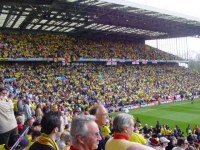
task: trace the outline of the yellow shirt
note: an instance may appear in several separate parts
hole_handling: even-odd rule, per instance
[[[0,145],[0,150],[7,150],[4,148],[5,144],[1,144],[3,145]]]
[[[28,140],[30,144],[31,140],[32,142],[32,135],[28,134],[25,136]]]
[[[62,150],[70,150],[70,146],[66,145]]]
[[[118,139],[110,138],[107,142],[105,148],[105,150],[127,150],[128,147],[134,144],[134,143],[127,140],[122,139]]]
[[[103,133],[104,138],[109,135],[111,131],[110,130],[108,126],[104,126],[100,129],[102,130],[102,135]]]
[[[18,100],[16,99],[13,100],[14,104],[13,102],[14,106],[14,111],[17,112],[18,110],[18,105],[17,107]]]
[[[129,137],[129,141],[134,142],[135,142],[145,145],[147,144],[147,142],[143,135],[138,133],[131,133],[133,134]]]

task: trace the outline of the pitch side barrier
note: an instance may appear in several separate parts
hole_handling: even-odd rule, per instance
[[[129,63],[131,62],[133,64],[144,64],[151,63],[155,64],[160,63],[188,63],[188,61],[186,60],[155,60],[139,59],[128,59],[112,58],[102,59],[92,58],[88,58],[80,57],[78,60],[69,62],[67,63],[76,63],[93,62],[105,62],[118,65],[117,64],[118,62],[123,63]],[[29,62],[36,61],[41,62],[39,61],[55,62],[56,59],[56,62],[65,62],[65,58],[61,58],[55,57],[57,58],[0,58],[0,61],[18,61],[24,61]]]
[[[143,103],[135,105],[126,105],[122,107],[119,108],[120,111],[132,110],[135,109],[144,108],[146,107],[159,105],[171,103],[183,101],[187,100],[189,99],[184,98],[180,99],[182,98],[174,100],[175,99],[171,98],[167,100],[153,101],[155,102]],[[200,97],[200,95],[196,95],[198,96],[194,96],[194,99],[199,99]]]

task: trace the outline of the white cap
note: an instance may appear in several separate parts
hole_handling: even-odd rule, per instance
[[[169,140],[168,139],[164,137],[160,137],[160,143],[166,143],[164,142],[169,143],[171,141]]]

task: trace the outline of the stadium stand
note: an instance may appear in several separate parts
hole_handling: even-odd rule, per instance
[[[0,149],[26,149],[43,146],[51,150],[73,150],[78,145],[86,145],[88,150],[98,148],[104,150],[106,141],[114,135],[114,141],[120,139],[121,143],[127,143],[131,145],[128,149],[135,149],[139,147],[145,149],[158,149],[165,148],[170,150],[176,146],[198,148],[200,141],[200,131],[198,126],[193,128],[188,125],[187,132],[187,140],[178,125],[172,130],[168,125],[157,122],[156,126],[142,125],[138,117],[135,121],[131,115],[119,114],[120,119],[110,117],[107,113],[124,111],[128,114],[129,110],[150,106],[175,102],[200,97],[200,74],[191,70],[178,66],[179,62],[189,62],[181,58],[144,44],[145,39],[192,35],[199,31],[198,22],[193,21],[194,24],[186,24],[184,18],[165,19],[156,18],[155,12],[143,11],[152,14],[152,20],[139,9],[132,7],[122,10],[114,8],[120,6],[116,4],[104,3],[109,6],[101,10],[101,6],[95,5],[99,0],[92,2],[89,6],[86,0],[74,2],[61,0],[37,1],[24,1],[17,5],[15,1],[6,0],[2,2],[2,13],[5,21],[2,25],[1,31],[10,27],[20,29],[0,33],[0,132]],[[91,129],[95,128],[94,133],[87,129],[87,123],[80,127],[78,122],[72,129],[71,124],[75,115],[75,121],[80,122],[79,117],[87,122],[90,117],[86,117],[91,109],[99,104],[106,108],[103,112],[98,110],[95,114],[98,119],[93,118]],[[22,14],[26,16],[18,28],[14,25],[18,20]],[[115,131],[117,125],[113,124],[113,120],[122,121],[123,124],[117,122],[119,131]],[[20,135],[12,141],[12,136],[18,132]],[[179,31],[175,19],[184,20],[178,23]],[[72,139],[69,135],[76,132],[81,135],[73,135]],[[123,116],[128,116],[127,120],[123,123]],[[63,34],[71,30],[73,34]],[[111,20],[114,24],[106,25]],[[168,17],[165,13],[159,16]],[[90,143],[86,138],[95,141]],[[140,144],[132,144],[131,140]],[[65,131],[61,132],[65,124]],[[50,32],[44,32],[47,28]],[[86,129],[82,134],[82,128]],[[29,27],[31,32],[26,31]],[[154,30],[157,25],[157,32]],[[6,4],[11,2],[10,6]],[[165,32],[162,31],[165,26]],[[107,18],[111,16],[113,19]]]
[[[94,103],[99,101],[105,105],[109,112],[123,110],[127,107],[133,106],[144,105],[151,102],[163,103],[169,100],[179,100],[185,98],[192,93],[199,96],[199,74],[195,72],[189,71],[173,63],[169,64],[156,64],[136,65],[122,62],[115,66],[108,66],[97,61],[92,63],[74,63],[64,66],[59,62],[33,62],[7,62],[0,65],[1,71],[1,82],[3,86],[9,89],[11,98],[13,98],[15,111],[16,115],[18,112],[19,102],[22,101],[22,113],[29,114],[29,116],[25,117],[25,121],[33,115],[35,116],[37,121],[40,121],[44,110],[49,109],[63,111],[70,111],[74,112],[78,111],[87,111]],[[92,41],[82,41],[76,45],[72,44],[74,39],[58,35],[59,36],[39,35],[41,34],[34,35],[26,34],[19,36],[19,34],[8,35],[1,33],[1,45],[1,56],[5,58],[10,56],[14,58],[21,57],[26,58],[49,57],[62,56],[66,54],[72,55],[74,54],[84,58],[99,58],[103,57],[108,58],[113,57],[129,59],[142,59],[140,58],[157,59],[167,58],[175,59],[172,57],[166,57],[165,53],[148,50],[144,50],[145,45],[132,45],[128,46],[122,44],[105,42],[101,45]],[[70,47],[66,47],[66,53],[60,49],[56,52],[53,50],[59,41],[71,43]],[[47,42],[49,48],[40,46],[44,46],[43,40]],[[26,102],[31,103],[27,105],[29,110],[24,109]],[[23,38],[22,43],[18,42],[19,38]],[[110,55],[104,55],[110,49]],[[54,41],[52,45],[47,41]],[[21,121],[19,121],[18,127],[20,127]],[[29,38],[34,40],[24,40]],[[135,53],[130,50],[135,49]],[[56,53],[61,51],[62,53]],[[44,54],[49,54],[48,56]]]
[[[14,33],[0,33],[0,57],[3,58],[57,58],[62,58],[68,56],[88,58],[116,58],[133,59],[162,60],[166,59],[167,60],[175,60],[180,58],[175,56],[151,47],[147,46],[143,44],[134,44],[116,43],[105,41],[101,41],[79,40],[75,40],[75,38],[69,37],[65,35],[37,34],[28,34],[22,33],[24,34]],[[75,60],[73,57],[71,61]]]

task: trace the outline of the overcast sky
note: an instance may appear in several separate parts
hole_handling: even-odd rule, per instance
[[[136,3],[141,4],[158,8],[163,9],[169,11],[171,11],[185,15],[193,17],[200,19],[200,0],[188,0],[190,1],[182,0],[125,0],[123,1],[128,1]],[[198,52],[200,55],[200,38],[187,37],[187,45],[189,52],[190,57],[194,58]],[[166,50],[172,48],[170,47],[165,47]],[[185,47],[182,48],[185,49]]]

